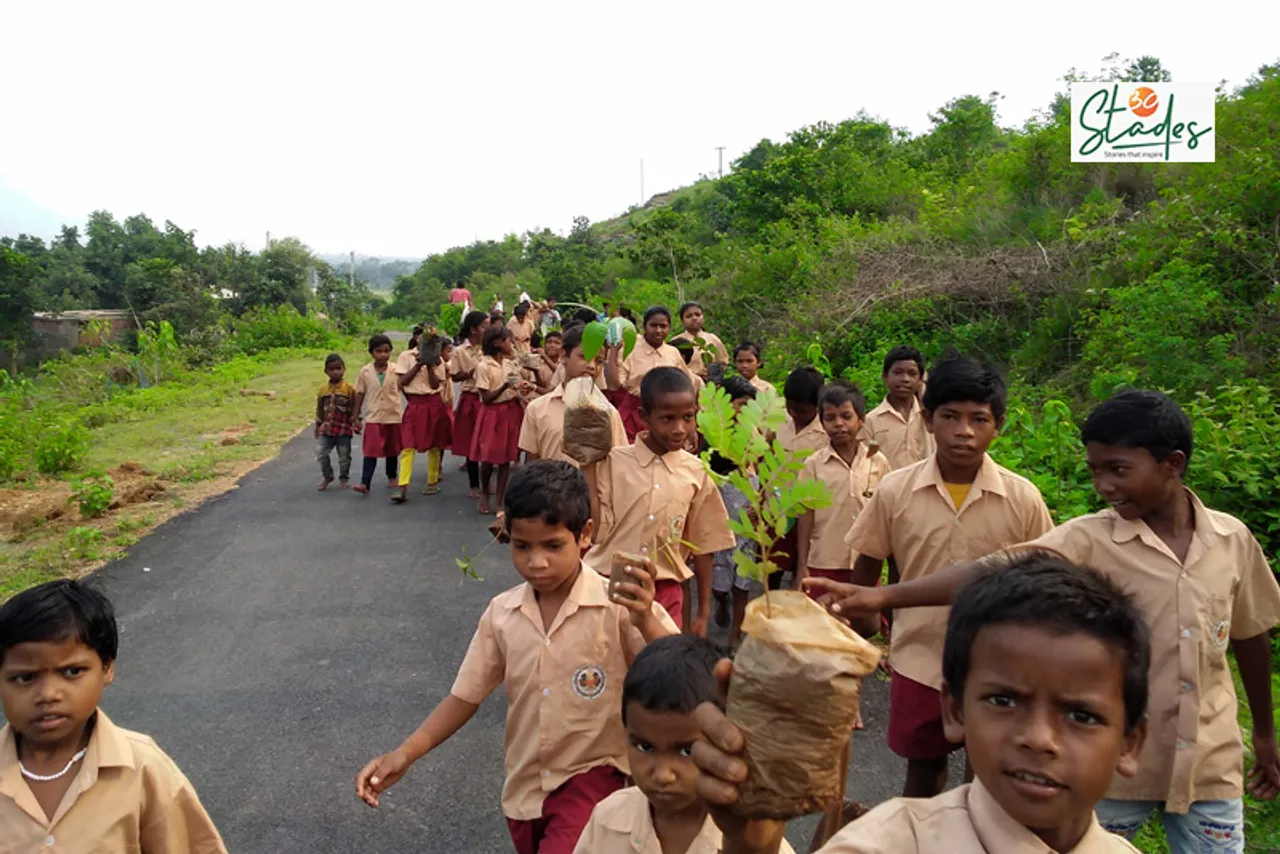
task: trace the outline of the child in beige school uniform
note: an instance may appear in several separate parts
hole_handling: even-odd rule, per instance
[[[921,400],[925,370],[924,358],[914,347],[899,346],[891,349],[884,359],[882,378],[887,391],[884,400],[867,415],[861,434],[862,441],[884,454],[894,469],[902,468],[930,457],[936,449],[933,436],[928,428]]]
[[[513,561],[524,582],[494,598],[484,613],[449,694],[396,750],[370,761],[356,776],[357,795],[375,809],[383,793],[402,778],[413,763],[445,742],[474,716],[483,701],[502,685],[506,696],[506,777],[501,804],[517,854],[571,854],[595,805],[623,786],[629,770],[627,736],[618,713],[627,669],[647,643],[677,630],[653,598],[653,564],[631,568],[611,598],[608,583],[580,560],[592,537],[589,491],[582,473],[565,462],[546,460],[532,463],[512,475],[504,504]]]
[[[356,430],[363,433],[362,447],[363,461],[361,483],[352,489],[359,494],[368,494],[376,468],[378,459],[385,459],[385,468],[389,488],[395,488],[398,478],[398,459],[402,451],[401,428],[403,400],[396,371],[390,364],[392,345],[390,338],[383,334],[375,334],[369,341],[369,351],[373,361],[361,367],[355,386],[355,406]]]

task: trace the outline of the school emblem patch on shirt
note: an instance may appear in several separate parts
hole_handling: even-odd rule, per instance
[[[579,668],[572,677],[572,686],[575,693],[584,700],[593,700],[599,697],[605,690],[607,677],[603,669],[595,665],[586,665]]]
[[[1225,649],[1229,642],[1229,627],[1226,620],[1221,620],[1214,627],[1212,635],[1212,644],[1216,650],[1221,651]]]

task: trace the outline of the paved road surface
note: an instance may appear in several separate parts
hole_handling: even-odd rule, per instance
[[[502,779],[504,699],[499,691],[457,737],[424,760],[372,811],[354,798],[352,776],[367,759],[396,745],[448,690],[487,599],[519,581],[504,549],[493,548],[476,564],[485,581],[463,582],[453,560],[464,544],[474,555],[487,541],[483,521],[465,499],[466,478],[446,456],[444,493],[392,507],[381,471],[368,498],[334,488],[317,494],[318,473],[309,433],[289,442],[280,457],[247,476],[241,488],[163,526],[99,575],[118,610],[123,635],[117,680],[104,697],[104,709],[124,726],[151,733],[187,772],[234,854],[358,854],[511,851],[499,801]],[[900,785],[903,766],[883,745],[888,686],[869,679],[863,712],[869,729],[856,737],[849,794],[870,805],[891,796]],[[815,822],[795,822],[791,834],[802,852]],[[424,481],[425,462],[420,455],[416,483]]]

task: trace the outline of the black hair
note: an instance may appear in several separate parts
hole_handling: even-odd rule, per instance
[[[541,349],[543,342],[543,335],[536,329],[531,334],[530,343],[531,349]]]
[[[1072,564],[1048,553],[1033,551],[1018,555],[1004,566],[969,582],[958,592],[948,620],[942,663],[943,677],[957,701],[962,701],[974,643],[981,629],[998,624],[1020,624],[1061,635],[1086,634],[1123,653],[1125,721],[1125,733],[1130,732],[1146,717],[1150,639],[1147,624],[1132,598],[1098,571]]]
[[[598,312],[590,308],[585,307],[577,310],[573,316],[573,320],[584,324],[596,321],[598,317]]]
[[[522,317],[527,314],[530,309],[530,304],[527,302],[521,302],[514,308],[514,314],[519,317]]]
[[[925,359],[918,349],[908,345],[899,345],[892,348],[886,355],[883,362],[882,376],[888,375],[894,364],[903,361],[914,361],[923,377],[926,370]]]
[[[824,377],[817,369],[810,367],[802,367],[796,369],[789,374],[784,384],[783,395],[785,400],[817,406],[821,390],[824,384]]]
[[[1003,419],[1006,409],[1006,387],[1004,379],[997,370],[987,363],[975,358],[951,352],[936,362],[929,371],[929,379],[923,398],[923,408],[931,414],[947,403],[968,402],[990,405],[993,416],[998,421]]]
[[[688,309],[695,307],[701,309],[702,307],[697,301],[685,301],[679,308],[677,316],[681,317],[682,321],[684,315]]]
[[[369,341],[368,348],[368,352],[372,354],[375,349],[382,346],[392,346],[391,339],[385,334],[379,333],[372,336]]]
[[[575,538],[580,537],[591,516],[590,488],[584,476],[578,468],[565,461],[544,459],[525,465],[511,474],[503,502],[503,508],[508,524],[517,519],[538,519],[548,526],[562,525],[572,533]]]
[[[464,316],[458,336],[458,342],[463,342],[469,340],[472,332],[482,324],[489,317],[485,312],[472,310]]]
[[[730,375],[722,378],[717,384],[729,394],[731,399],[748,398],[753,399],[757,398],[757,390],[750,382],[737,375]]]
[[[1081,443],[1096,442],[1103,444],[1145,449],[1158,461],[1163,461],[1175,450],[1183,451],[1189,462],[1193,449],[1193,429],[1190,419],[1177,403],[1165,394],[1153,391],[1131,389],[1119,391],[1091,411],[1081,430]]]
[[[561,339],[563,342],[563,335],[562,331],[556,330],[552,330],[543,335],[543,341],[544,345],[548,341],[553,338]]]
[[[819,408],[830,405],[838,408],[849,402],[853,407],[859,418],[865,418],[866,412],[866,405],[865,398],[858,384],[837,379],[822,388],[819,399]]]
[[[692,342],[683,339],[676,342],[672,345],[677,349],[686,365],[691,363],[694,352],[694,346]]]
[[[345,367],[345,362],[342,356],[337,353],[330,353],[325,360],[325,367],[326,371],[331,365],[337,364]]]
[[[504,316],[501,311],[494,310],[489,313],[489,318],[492,323],[505,323]]]
[[[512,336],[511,330],[504,325],[498,325],[496,326],[490,326],[485,332],[482,341],[482,354],[488,356],[496,356],[500,351],[499,346],[501,342]]]
[[[563,348],[566,357],[575,349],[582,345],[583,334],[585,330],[585,325],[574,324],[563,330],[561,335]]]
[[[69,580],[57,580],[38,585],[18,593],[0,608],[0,663],[8,650],[20,644],[61,641],[73,639],[92,649],[106,666],[116,659],[118,651],[118,632],[113,606],[108,598],[88,584]]]
[[[652,369],[642,378],[640,391],[641,407],[644,412],[651,412],[656,404],[658,397],[662,395],[685,393],[693,395],[693,384],[688,374],[677,368],[664,366]]]
[[[714,672],[722,653],[712,641],[692,635],[678,634],[659,638],[646,645],[635,658],[624,679],[622,694],[622,717],[625,725],[628,705],[635,703],[647,711],[690,714],[703,703],[710,702],[723,710],[724,706]]]
[[[671,314],[668,308],[662,305],[654,305],[645,311],[643,319],[643,325],[647,326],[648,322],[654,317],[660,315],[666,316],[670,325],[671,319]]]
[[[628,306],[620,306],[619,309],[618,315],[623,318],[635,322],[635,317],[633,312]]]
[[[756,344],[752,342],[748,342],[744,341],[737,346],[733,353],[735,359],[740,352],[749,351],[753,353],[758,361],[762,361],[762,355],[761,348]]]

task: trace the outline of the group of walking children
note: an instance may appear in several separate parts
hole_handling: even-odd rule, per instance
[[[801,515],[782,540],[777,582],[799,588],[867,637],[883,632],[890,642],[888,746],[906,761],[902,796],[847,827],[824,852],[914,851],[952,851],[1102,852],[1135,850],[1126,842],[1153,813],[1161,816],[1172,852],[1245,851],[1244,790],[1262,799],[1280,795],[1280,762],[1272,704],[1269,631],[1280,622],[1280,588],[1257,541],[1240,521],[1204,506],[1183,481],[1194,451],[1190,420],[1172,399],[1155,391],[1121,391],[1092,411],[1080,435],[1104,510],[1055,526],[1037,486],[988,455],[1007,414],[1004,379],[991,365],[953,352],[931,365],[911,346],[898,346],[882,362],[885,397],[870,410],[858,387],[797,367],[781,384],[787,417],[776,436],[785,449],[805,455],[801,476],[826,484],[831,505]],[[499,685],[507,686],[507,781],[502,802],[517,852],[770,852],[786,849],[777,822],[713,822],[711,807],[732,803],[745,770],[743,736],[721,714],[712,650],[674,632],[705,637],[712,607],[736,646],[747,600],[762,590],[733,571],[733,551],[749,547],[727,524],[748,502],[714,480],[698,457],[697,390],[709,381],[723,386],[737,408],[775,388],[759,377],[761,349],[743,342],[731,354],[704,330],[702,307],[688,303],[678,312],[685,331],[669,344],[671,312],[657,305],[643,314],[643,337],[626,357],[616,345],[586,360],[580,324],[570,323],[555,343],[528,338],[534,362],[521,362],[529,311],[517,312],[519,333],[478,312],[468,315],[447,376],[463,385],[452,443],[467,412],[466,464],[482,510],[488,510],[491,475],[522,584],[496,597],[484,614],[450,695],[398,749],[370,762],[357,777],[357,793],[371,805],[421,757],[456,732]],[[615,402],[613,449],[585,466],[564,451],[565,389],[588,376]],[[322,442],[341,448],[345,394],[339,361],[318,404]],[[374,421],[373,397],[386,391],[388,350],[370,346],[375,362],[362,370],[354,397]],[[1248,777],[1227,648],[1233,649],[1252,716],[1254,765]],[[967,748],[966,785],[945,794],[949,755]],[[419,356],[405,354],[396,381],[407,387]],[[723,476],[730,464],[712,454],[710,468]],[[530,464],[508,475],[521,450]]]

